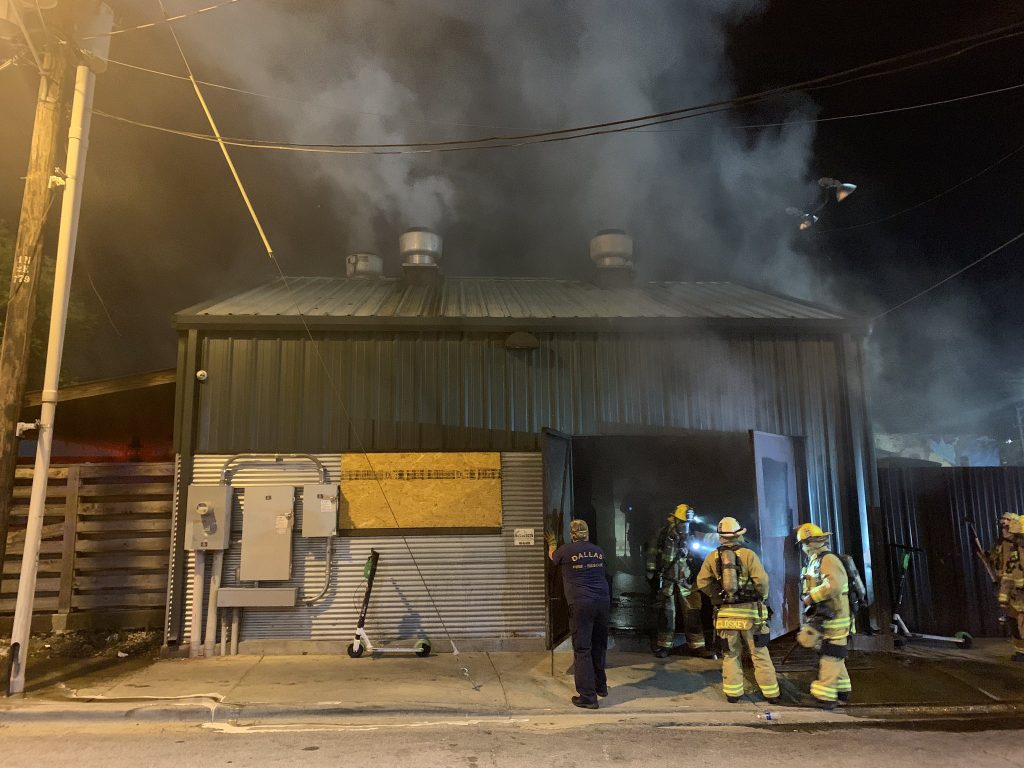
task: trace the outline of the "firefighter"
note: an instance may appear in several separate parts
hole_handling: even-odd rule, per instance
[[[1014,652],[1011,658],[1014,662],[1024,663],[1024,563],[1022,549],[1024,542],[1024,530],[1021,517],[1012,513],[1006,513],[1000,518],[1001,530],[1001,538],[989,553],[988,557],[997,578],[997,599],[1005,621],[1010,625]]]
[[[687,648],[691,654],[704,657],[708,656],[701,620],[701,606],[700,593],[693,587],[697,564],[689,549],[690,526],[695,515],[686,503],[678,505],[652,545],[648,547],[646,568],[648,582],[656,593],[657,623],[656,658],[666,658],[674,645],[677,615],[682,614]]]
[[[725,517],[718,524],[717,530],[721,544],[704,561],[697,578],[697,587],[715,603],[715,626],[722,648],[723,691],[729,703],[736,703],[744,693],[744,680],[741,661],[742,645],[746,645],[752,658],[755,678],[763,696],[771,703],[777,704],[781,692],[767,645],[770,638],[768,625],[769,615],[764,601],[769,591],[768,575],[757,555],[743,544],[743,535],[746,531],[735,518]]]
[[[814,625],[814,632],[820,642],[818,676],[810,685],[810,694],[828,710],[848,701],[852,690],[851,681],[845,664],[850,636],[856,631],[849,601],[849,580],[846,569],[839,557],[828,548],[830,534],[811,522],[798,527],[796,534],[797,543],[808,559],[801,573],[802,601],[805,607],[804,616],[807,626]]]

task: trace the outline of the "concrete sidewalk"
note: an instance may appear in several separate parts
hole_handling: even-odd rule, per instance
[[[669,718],[678,723],[757,724],[768,708],[748,675],[748,693],[739,704],[727,704],[720,691],[720,662],[673,656],[662,661],[645,652],[609,651],[609,694],[598,713],[572,708],[571,653],[528,652],[442,654],[425,658],[392,656],[352,659],[345,656],[241,656],[206,659],[125,660],[125,664],[80,675],[34,691],[25,698],[0,700],[0,722],[55,719],[170,720],[209,722],[384,717],[449,718],[532,718],[561,715]],[[779,667],[785,707],[771,709],[791,723],[850,722],[897,717],[958,716],[983,713],[1024,714],[1024,666],[990,659],[984,650],[952,653],[852,653],[849,665],[855,688],[853,705],[832,713],[813,707],[805,692],[816,667],[813,655],[800,651]]]

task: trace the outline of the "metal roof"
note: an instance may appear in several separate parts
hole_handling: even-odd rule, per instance
[[[216,320],[318,319],[322,318],[416,320],[436,324],[448,321],[496,320],[527,321],[672,319],[707,320],[842,321],[846,318],[821,306],[727,282],[651,282],[607,289],[588,282],[538,278],[448,277],[433,285],[415,285],[398,278],[288,277],[224,299],[194,306],[177,314],[178,325],[208,324]]]

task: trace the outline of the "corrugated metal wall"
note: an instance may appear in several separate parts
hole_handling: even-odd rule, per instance
[[[374,642],[428,636],[438,650],[447,650],[446,636],[494,641],[511,638],[535,638],[543,644],[546,618],[541,456],[537,453],[505,453],[501,455],[502,534],[340,538],[335,540],[332,590],[313,607],[244,611],[240,636],[242,642],[256,640],[352,640],[364,589],[362,571],[371,547],[382,553],[367,621],[367,631]],[[299,536],[303,507],[299,498],[293,546],[293,576],[290,581],[263,584],[267,586],[293,586],[307,596],[315,596],[323,586],[325,574],[324,539],[305,539]],[[282,464],[242,464],[230,474],[234,488],[319,482],[312,462],[290,461]],[[231,550],[226,553],[223,586],[243,586],[237,578],[244,507],[244,491],[235,492]],[[194,459],[195,483],[217,483],[226,456],[204,455]],[[190,637],[193,558],[189,557],[187,586],[183,602],[185,635]],[[535,546],[513,546],[514,528],[533,528],[536,542]],[[336,482],[340,472],[340,453],[318,455],[329,470],[329,482]]]
[[[964,518],[974,518],[985,550],[994,544],[998,528],[998,517],[1005,511],[1024,513],[1024,467],[986,468],[879,468],[881,504],[886,526],[886,542],[890,548],[888,561],[895,590],[897,551],[891,546],[896,543],[923,549],[913,555],[901,614],[911,630],[945,635],[964,630],[978,636],[999,636],[998,613],[993,589],[983,569],[972,553],[972,543]]]
[[[860,341],[839,335],[801,335],[760,330],[723,333],[537,333],[539,350],[507,350],[504,334],[477,332],[355,332],[318,336],[318,350],[330,372],[327,376],[309,339],[292,334],[221,332],[202,334],[200,363],[210,376],[199,388],[196,453],[423,450],[538,450],[543,426],[574,434],[614,434],[632,427],[761,431],[805,437],[811,518],[838,534],[839,544],[851,551],[862,551],[862,538],[848,531],[865,512],[863,490],[865,436],[850,434],[861,422],[850,417],[852,406],[863,407],[863,385],[860,361],[848,359]]]

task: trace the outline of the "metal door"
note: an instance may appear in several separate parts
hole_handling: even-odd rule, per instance
[[[569,541],[569,526],[573,510],[572,453],[571,437],[546,427],[543,431],[544,507],[545,546],[552,538],[557,546]],[[550,557],[545,553],[546,570],[547,624],[547,640],[549,648],[556,646],[569,635],[568,609],[558,569],[552,568]]]
[[[770,579],[769,604],[775,612],[770,626],[772,637],[777,637],[799,628],[800,616],[800,596],[799,592],[800,556],[794,540],[794,529],[803,521],[807,521],[806,505],[802,503],[801,488],[797,475],[802,474],[802,446],[796,438],[754,431],[752,435],[754,451],[761,558]]]

